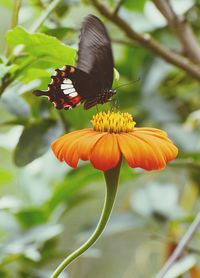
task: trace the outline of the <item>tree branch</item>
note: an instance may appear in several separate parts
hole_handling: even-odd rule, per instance
[[[111,38],[111,40],[113,43],[122,44],[126,45],[130,47],[133,47],[133,42],[126,40],[114,38]]]
[[[190,242],[196,232],[200,226],[200,212],[199,212],[196,217],[192,224],[189,227],[187,231],[181,240],[172,254],[164,266],[161,270],[156,277],[157,278],[164,278],[166,274],[173,265],[177,260],[183,253],[187,247],[189,242]]]
[[[159,56],[166,61],[184,70],[194,78],[199,81],[200,81],[200,67],[194,64],[184,57],[175,53],[174,53],[169,49],[162,45],[151,37],[150,35],[138,33],[134,29],[130,27],[130,25],[117,14],[114,14],[107,9],[107,7],[106,7],[97,0],[91,0],[92,4],[96,7],[99,12],[119,27],[134,43],[136,42],[138,43],[145,48],[151,51],[158,56]]]
[[[178,244],[178,242],[170,239],[170,237],[164,237],[157,234],[153,234],[153,233],[149,235],[150,239],[158,241],[164,244],[164,245],[168,245],[173,244],[171,245],[177,246]],[[194,254],[200,256],[200,250],[194,247],[190,246],[186,246],[185,251],[189,254]]]
[[[171,29],[176,35],[179,39],[181,43],[184,52],[186,56],[190,58],[194,63],[200,63],[200,46],[198,43],[191,27],[184,17],[177,15],[170,4],[169,0],[152,0],[157,8],[162,14],[166,19]]]
[[[115,15],[118,13],[121,7],[125,1],[126,0],[119,0],[118,4],[117,4],[115,9],[113,13]]]

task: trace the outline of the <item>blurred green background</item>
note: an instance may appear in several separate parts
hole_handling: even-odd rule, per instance
[[[138,126],[163,128],[179,149],[179,157],[164,170],[148,172],[140,169],[130,169],[124,162],[121,173],[118,195],[112,216],[104,234],[95,245],[71,265],[60,277],[81,278],[142,278],[154,277],[179,239],[194,218],[200,207],[199,191],[200,187],[200,83],[184,71],[166,62],[157,55],[130,39],[113,23],[101,15],[90,1],[64,0],[60,2],[37,28],[41,15],[45,15],[53,1],[45,0],[28,0],[24,1],[0,0],[0,86],[0,222],[0,277],[47,278],[64,257],[86,240],[95,228],[102,209],[104,194],[104,182],[102,172],[93,169],[89,163],[80,163],[77,170],[73,170],[64,163],[59,163],[50,150],[50,143],[65,132],[90,126],[90,120],[97,108],[84,111],[82,106],[69,111],[58,111],[44,98],[37,98],[31,93],[35,88],[46,89],[55,68],[75,63],[75,59],[80,26],[84,17],[90,13],[97,15],[103,20],[111,37],[115,66],[120,75],[120,79],[114,81],[114,87],[134,81],[134,83],[120,88],[117,93],[121,111],[126,111],[132,114]],[[176,35],[170,30],[165,19],[151,1],[128,1],[123,1],[118,13],[133,29],[142,34],[147,33],[176,53],[181,47]],[[193,27],[197,41],[200,37],[200,1],[196,0],[171,1],[175,11],[186,18]],[[184,260],[176,265],[177,273],[187,272],[188,277],[195,277],[191,269],[198,271],[200,264],[200,235],[197,234],[186,251]],[[114,0],[101,1],[112,12],[119,2]],[[98,109],[109,109],[108,103]]]

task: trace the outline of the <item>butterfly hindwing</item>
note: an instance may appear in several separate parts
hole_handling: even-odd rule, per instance
[[[55,70],[56,74],[52,76],[51,77],[52,82],[48,85],[48,90],[46,91],[38,90],[33,93],[37,96],[47,96],[48,98],[54,105],[57,109],[61,109],[63,108],[67,110],[75,107],[79,105],[83,102],[83,98],[82,97],[79,93],[81,84],[82,82],[81,80],[85,81],[86,80],[88,76],[85,76],[85,73],[71,66],[65,66],[62,70],[58,69]]]

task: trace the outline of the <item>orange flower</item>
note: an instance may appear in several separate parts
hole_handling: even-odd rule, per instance
[[[64,135],[53,142],[51,146],[55,154],[60,161],[64,161],[73,168],[76,168],[79,160],[89,160],[95,168],[104,171],[114,168],[120,160],[122,155],[130,167],[134,168],[138,167],[149,170],[163,169],[166,165],[166,163],[174,159],[178,153],[178,149],[173,144],[164,131],[153,128],[136,128],[132,117],[129,113],[109,112],[101,112],[94,116],[91,122],[94,127],[75,131]]]

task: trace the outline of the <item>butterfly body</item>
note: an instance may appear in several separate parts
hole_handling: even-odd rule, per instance
[[[102,104],[110,100],[110,99],[116,92],[112,89],[113,75],[113,60],[110,40],[104,25],[98,18],[92,15],[89,15],[82,24],[79,46],[77,63],[76,67],[67,65],[62,68],[64,69],[56,69],[56,74],[51,77],[52,81],[48,86],[48,90],[46,91],[38,90],[33,93],[37,96],[47,96],[57,109],[71,109],[83,103],[86,110],[97,104]]]

